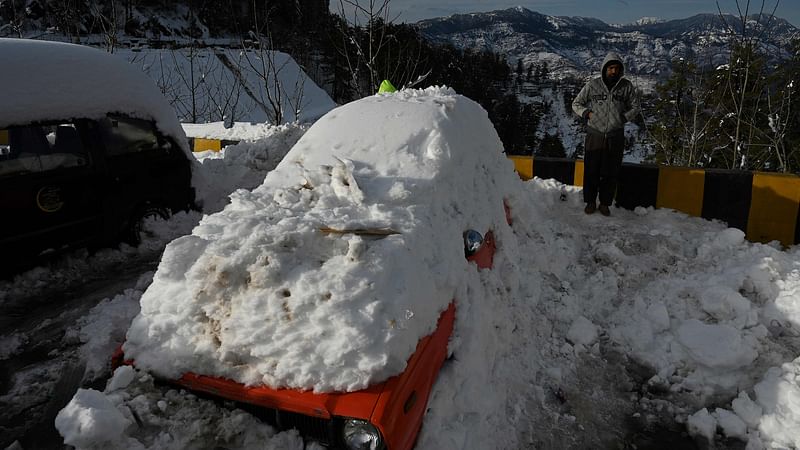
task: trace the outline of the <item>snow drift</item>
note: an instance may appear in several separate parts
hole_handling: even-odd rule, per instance
[[[464,258],[462,233],[470,228],[482,231],[504,227],[503,199],[518,180],[485,111],[474,102],[444,87],[368,97],[331,111],[310,128],[261,186],[252,191],[237,190],[225,210],[204,218],[192,234],[169,243],[152,284],[141,298],[141,310],[128,331],[124,352],[141,368],[165,378],[175,378],[188,371],[229,378],[250,385],[311,389],[317,392],[359,390],[401,372],[420,339],[434,330],[439,315],[453,299],[465,296],[467,279],[474,272]],[[377,229],[388,233],[378,239],[350,230]]]

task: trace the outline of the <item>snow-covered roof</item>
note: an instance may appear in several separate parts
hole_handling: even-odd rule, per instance
[[[278,107],[282,115],[279,123],[301,122],[306,123],[313,122],[335,107],[335,103],[325,91],[314,83],[290,55],[277,51],[250,49],[199,48],[189,47],[181,49],[119,49],[115,55],[130,62],[162,85],[166,97],[174,106],[179,119],[184,122],[201,122],[227,120],[243,121],[257,123],[276,123],[274,107]],[[203,81],[192,89],[192,83],[188,81],[193,72],[195,80]]]
[[[0,54],[3,58],[0,82],[4,93],[3,106],[0,110],[0,127],[25,124],[31,122],[80,118],[98,119],[110,112],[121,113],[132,117],[153,120],[161,131],[174,138],[178,144],[188,152],[185,135],[172,108],[162,95],[155,83],[137,68],[123,60],[100,50],[78,45],[22,39],[5,39],[0,39]]]
[[[401,372],[420,339],[434,330],[439,314],[452,300],[466,297],[466,280],[477,272],[464,258],[462,234],[466,229],[495,230],[501,244],[506,228],[502,198],[518,180],[485,111],[478,104],[445,88],[431,88],[370,97],[336,108],[314,124],[256,190],[238,190],[224,211],[205,217],[192,234],[169,243],[150,289],[141,297],[142,308],[128,332],[125,352],[139,367],[166,377],[176,377],[187,371],[230,378],[244,383],[325,391],[357,390]],[[378,237],[336,230],[379,229],[397,233]]]

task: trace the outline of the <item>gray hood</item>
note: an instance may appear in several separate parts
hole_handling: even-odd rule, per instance
[[[604,59],[601,68],[601,75],[605,81],[606,67],[613,62],[619,63],[622,67],[622,71],[620,75],[620,78],[625,75],[625,66],[623,62],[621,57],[615,52],[609,52]]]
[[[625,123],[636,118],[639,113],[638,106],[639,102],[637,97],[636,90],[630,80],[622,77],[611,87],[604,77],[602,77],[594,77],[586,83],[574,100],[572,106],[573,111],[587,122],[587,129],[602,134],[614,132],[624,129]],[[617,53],[609,53],[604,59],[602,69],[605,76],[605,68],[612,62],[618,62],[622,65],[622,60]],[[622,72],[624,75],[624,64]],[[592,118],[588,117],[590,112]]]

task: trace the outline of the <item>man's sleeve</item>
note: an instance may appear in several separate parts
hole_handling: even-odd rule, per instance
[[[636,90],[632,83],[628,85],[628,95],[626,96],[625,111],[623,114],[627,122],[628,121],[634,121],[639,113],[640,112],[639,108],[640,102],[637,91]]]
[[[589,112],[591,111],[588,107],[588,101],[589,83],[586,83],[574,100],[572,104],[572,108],[575,114],[586,120]]]

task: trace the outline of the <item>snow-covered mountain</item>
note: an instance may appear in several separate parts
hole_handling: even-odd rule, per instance
[[[727,44],[731,35],[742,29],[741,20],[733,16],[720,17],[716,14],[702,14],[679,20],[660,21],[649,18],[625,25],[611,25],[597,19],[580,17],[550,16],[519,7],[484,13],[461,14],[418,22],[419,29],[432,40],[451,43],[460,48],[475,48],[491,50],[504,54],[513,65],[521,57],[525,65],[547,62],[553,76],[580,75],[597,70],[606,52],[613,50],[625,56],[628,73],[660,77],[669,73],[670,62],[677,58],[696,59],[708,65],[716,65],[727,61]],[[754,16],[746,24],[748,31],[763,32],[764,50],[775,59],[785,58],[789,42],[800,35],[800,31],[784,19],[762,17],[759,22]]]
[[[657,17],[643,17],[633,22],[633,25],[646,25],[660,23],[666,21]]]

